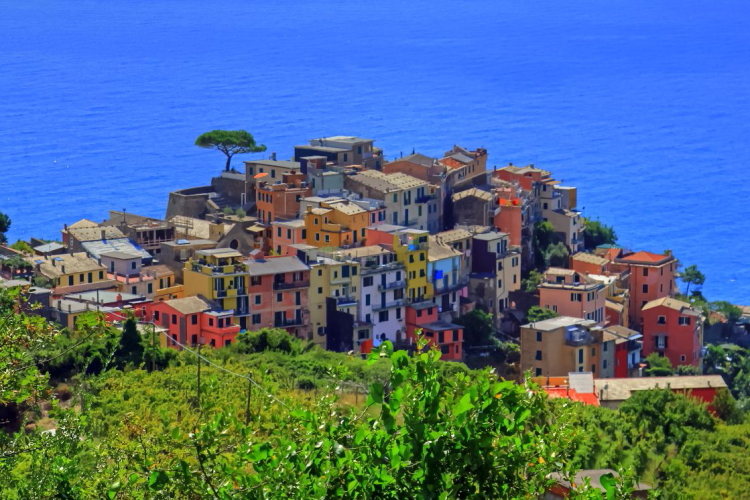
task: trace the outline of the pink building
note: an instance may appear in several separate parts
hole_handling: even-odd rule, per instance
[[[703,321],[700,312],[691,308],[689,304],[669,297],[665,297],[647,303],[642,309],[644,342],[643,347],[643,355],[647,356],[653,352],[657,352],[661,355],[669,358],[673,366],[684,365],[700,366],[703,344]]]
[[[548,269],[545,273],[543,282],[539,285],[540,301],[540,306],[554,311],[563,316],[591,320],[604,325],[605,319],[606,286],[593,282],[586,277],[573,270],[553,267]]]
[[[305,221],[300,219],[296,219],[289,221],[276,221],[272,222],[272,248],[277,255],[282,256],[296,256],[296,250],[289,245],[302,244],[306,244],[306,236]]]
[[[248,289],[250,313],[249,330],[255,330],[266,327],[285,328],[289,333],[301,338],[308,338],[310,331],[308,300],[308,293],[310,285],[310,268],[296,257],[283,256],[281,257],[250,258],[246,262],[250,278]]]
[[[671,254],[656,254],[643,251],[635,253],[630,253],[614,260],[614,267],[626,271],[630,271],[629,285],[630,297],[629,309],[630,325],[634,328],[639,328],[642,321],[642,309],[647,303],[661,298],[673,296],[676,291],[675,276],[676,260]]]

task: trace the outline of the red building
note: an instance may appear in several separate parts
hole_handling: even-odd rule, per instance
[[[463,327],[458,325],[438,320],[438,307],[431,300],[412,304],[406,308],[406,331],[407,341],[412,344],[416,342],[416,331],[421,329],[422,334],[430,343],[438,346],[443,354],[442,359],[456,361],[461,361],[463,354]]]
[[[644,342],[643,355],[647,356],[653,352],[657,352],[661,355],[668,357],[673,366],[684,365],[700,366],[703,344],[703,321],[700,312],[691,308],[689,304],[669,297],[665,297],[647,303],[642,309]]]
[[[232,311],[216,310],[211,304],[199,297],[194,296],[185,298],[162,301],[146,305],[146,321],[152,321],[155,325],[164,329],[168,337],[162,337],[162,346],[174,347],[179,349],[177,342],[184,345],[209,345],[216,348],[229,345],[233,342],[240,330],[240,326],[232,324]]]
[[[676,259],[670,254],[657,254],[641,251],[623,256],[614,260],[614,266],[617,270],[630,271],[629,284],[630,297],[629,308],[630,327],[639,328],[642,321],[642,309],[648,302],[665,297],[672,297],[676,291],[675,278]]]
[[[641,368],[642,334],[633,330],[617,325],[606,327],[605,331],[615,337],[615,351],[614,374],[614,378],[641,377]]]
[[[293,170],[289,173],[284,173],[280,182],[267,181],[267,176],[257,183],[256,192],[256,205],[258,210],[257,214],[260,222],[270,225],[274,220],[289,220],[296,219],[299,215],[301,199],[309,196],[313,193],[306,181],[306,175]]]

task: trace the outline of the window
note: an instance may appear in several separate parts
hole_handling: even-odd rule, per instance
[[[99,271],[98,277],[99,275],[99,280],[105,279],[104,278],[104,273],[103,271]]]
[[[370,294],[367,294],[365,297],[365,305],[367,306],[371,305],[371,298]]]
[[[518,277],[517,275],[513,275],[513,284],[516,284],[517,282]]]
[[[85,277],[83,273],[82,272],[79,276],[79,282],[82,283],[84,282],[84,277]]]
[[[275,169],[272,169],[271,172],[271,177],[274,178],[276,177],[276,173]]]
[[[578,350],[578,364],[583,363],[584,351],[584,349],[582,348]]]
[[[680,316],[678,321],[679,321],[678,325],[690,325],[691,323],[691,318],[689,317]]]
[[[320,235],[319,233],[315,233],[315,241],[320,241]]]
[[[396,319],[401,319],[401,308],[396,308]]]
[[[539,377],[542,376],[542,369],[540,368],[536,368],[535,371],[535,376]]]
[[[648,293],[649,288],[647,284],[643,284],[642,287],[642,292],[644,293]]]
[[[426,275],[426,273],[424,269],[420,269],[420,277],[425,277]]]
[[[348,153],[344,153],[343,156],[343,161],[346,162],[348,161]]]
[[[592,373],[596,373],[596,365],[592,364],[591,367],[591,371]]]
[[[281,227],[277,227],[277,237],[281,237]]]
[[[657,324],[661,325],[665,325],[666,323],[666,316],[659,315],[657,320]]]
[[[250,285],[253,286],[257,286],[261,285],[261,280],[262,278],[257,276],[253,276],[250,280]]]
[[[153,292],[153,283],[148,283],[147,286],[147,292],[148,294],[152,294]]]
[[[591,348],[591,356],[594,357],[596,356],[596,352],[595,348]]]
[[[252,324],[260,324],[261,322],[261,315],[259,314],[255,314],[253,315],[252,316]]]
[[[198,316],[197,314],[193,314],[192,316],[191,314],[191,324],[193,325],[197,325],[198,323]]]
[[[324,239],[326,243],[330,242],[330,236],[327,234],[326,234]]]
[[[421,310],[417,310],[417,317],[422,317],[422,310],[420,309]]]
[[[603,360],[602,368],[606,370],[608,365],[608,364],[607,360]]]
[[[427,314],[429,315],[433,314],[433,308],[431,307],[430,306],[427,310]]]
[[[685,362],[686,361],[686,357],[685,355],[681,355],[680,358],[681,362]]]
[[[303,240],[307,239],[306,238],[306,229],[302,229],[301,234],[302,241]]]
[[[425,252],[420,252],[420,261],[425,261]]]
[[[582,294],[580,293],[571,293],[571,301],[576,302],[582,302]]]
[[[277,293],[276,296],[276,301],[278,302],[282,302],[283,300],[283,293]]]
[[[323,287],[318,287],[317,292],[318,294],[322,294],[323,292]]]
[[[538,342],[542,342],[542,333],[541,331],[537,331],[536,334],[536,341]]]
[[[254,299],[254,303],[257,305],[260,305],[261,303],[261,295],[255,295]]]
[[[131,269],[136,269],[137,263],[136,265],[136,261],[132,261],[131,264]]]
[[[379,311],[379,322],[387,322],[389,318],[389,310]]]
[[[649,276],[648,275],[648,270],[649,272],[648,268],[643,268],[643,273],[641,274],[645,277]]]
[[[414,256],[415,255],[411,254],[409,256],[409,262],[412,263],[414,262]]]
[[[373,285],[373,277],[369,276],[371,277],[367,277],[363,278],[363,285],[364,287],[368,287]]]
[[[154,310],[154,321],[158,321],[160,318],[160,313],[157,309],[155,312]]]
[[[535,360],[542,360],[542,352],[541,350],[538,350],[536,351]]]
[[[171,324],[175,325],[176,323],[177,325],[177,317],[174,313],[171,317]]]
[[[603,352],[607,352],[608,351],[608,347],[609,343],[608,342],[604,342],[606,343],[603,343],[602,348]]]
[[[393,203],[397,203],[398,201],[398,195],[399,194],[395,193],[393,195]]]
[[[502,288],[502,280],[497,280],[497,288],[500,289]]]

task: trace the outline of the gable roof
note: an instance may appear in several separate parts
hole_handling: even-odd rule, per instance
[[[599,379],[594,380],[596,393],[600,395],[600,401],[623,401],[629,398],[634,391],[656,389],[687,390],[705,388],[726,388],[727,386],[721,375],[700,375],[698,376],[680,376],[658,377]]]
[[[408,162],[420,165],[426,167],[432,166],[436,159],[427,156],[419,153],[414,153],[398,159],[394,160],[394,162]]]
[[[97,227],[99,226],[99,224],[93,221],[84,218],[68,226],[68,229],[86,228]]]
[[[95,241],[124,238],[127,236],[115,226],[97,226],[73,227],[69,225],[67,233],[80,242]]]
[[[478,188],[470,188],[470,189],[456,193],[452,195],[452,200],[455,202],[464,198],[469,197],[473,197],[478,198],[485,201],[493,201],[494,197],[492,193],[483,190]]]
[[[183,298],[164,301],[165,304],[173,308],[182,314],[186,315],[199,313],[211,309],[210,304],[197,296],[192,296]]]
[[[683,314],[690,314],[688,315],[700,316],[699,312],[692,308],[690,304],[670,297],[664,297],[649,302],[641,308],[644,311],[663,306],[677,311]]]
[[[645,251],[640,251],[619,258],[617,261],[632,263],[659,264],[673,259],[673,256],[668,254],[657,254]]]
[[[50,279],[58,278],[64,275],[75,273],[81,273],[99,271],[104,271],[106,267],[98,263],[98,261],[90,257],[84,252],[70,254],[62,254],[43,258],[39,257],[26,259],[33,265],[39,265],[39,273]],[[64,266],[65,272],[62,271]]]

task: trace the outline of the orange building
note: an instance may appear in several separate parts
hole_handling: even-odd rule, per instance
[[[371,217],[369,212],[350,200],[341,200],[333,202],[321,202],[319,208],[308,207],[304,217],[307,235],[307,244],[317,247],[340,247],[361,246],[366,236],[366,228],[371,225]]]
[[[297,218],[300,210],[300,202],[302,198],[312,195],[312,189],[307,186],[306,175],[293,171],[282,174],[282,180],[275,183],[268,182],[260,178],[256,188],[256,201],[258,220],[263,223],[270,224],[276,220],[288,220]]]
[[[703,321],[700,312],[691,308],[689,304],[669,297],[665,297],[648,302],[642,309],[643,323],[642,329],[644,341],[642,353],[644,357],[653,352],[657,352],[670,360],[673,366],[684,365],[700,366],[702,357],[703,337]]]
[[[406,329],[407,341],[412,344],[416,342],[416,331],[421,329],[422,334],[430,344],[437,345],[443,354],[442,359],[456,361],[461,361],[463,354],[463,327],[458,325],[438,320],[438,306],[430,300],[412,304],[406,308]]]
[[[610,269],[610,262],[608,259],[592,254],[583,252],[579,252],[570,257],[570,268],[579,273],[585,275],[585,274],[604,275],[608,273]]]
[[[673,296],[676,292],[675,277],[676,260],[671,254],[656,254],[643,251],[624,255],[614,260],[615,268],[630,272],[629,283],[630,298],[629,309],[630,325],[635,328],[641,328],[642,320],[642,309],[647,303],[660,298]]]

